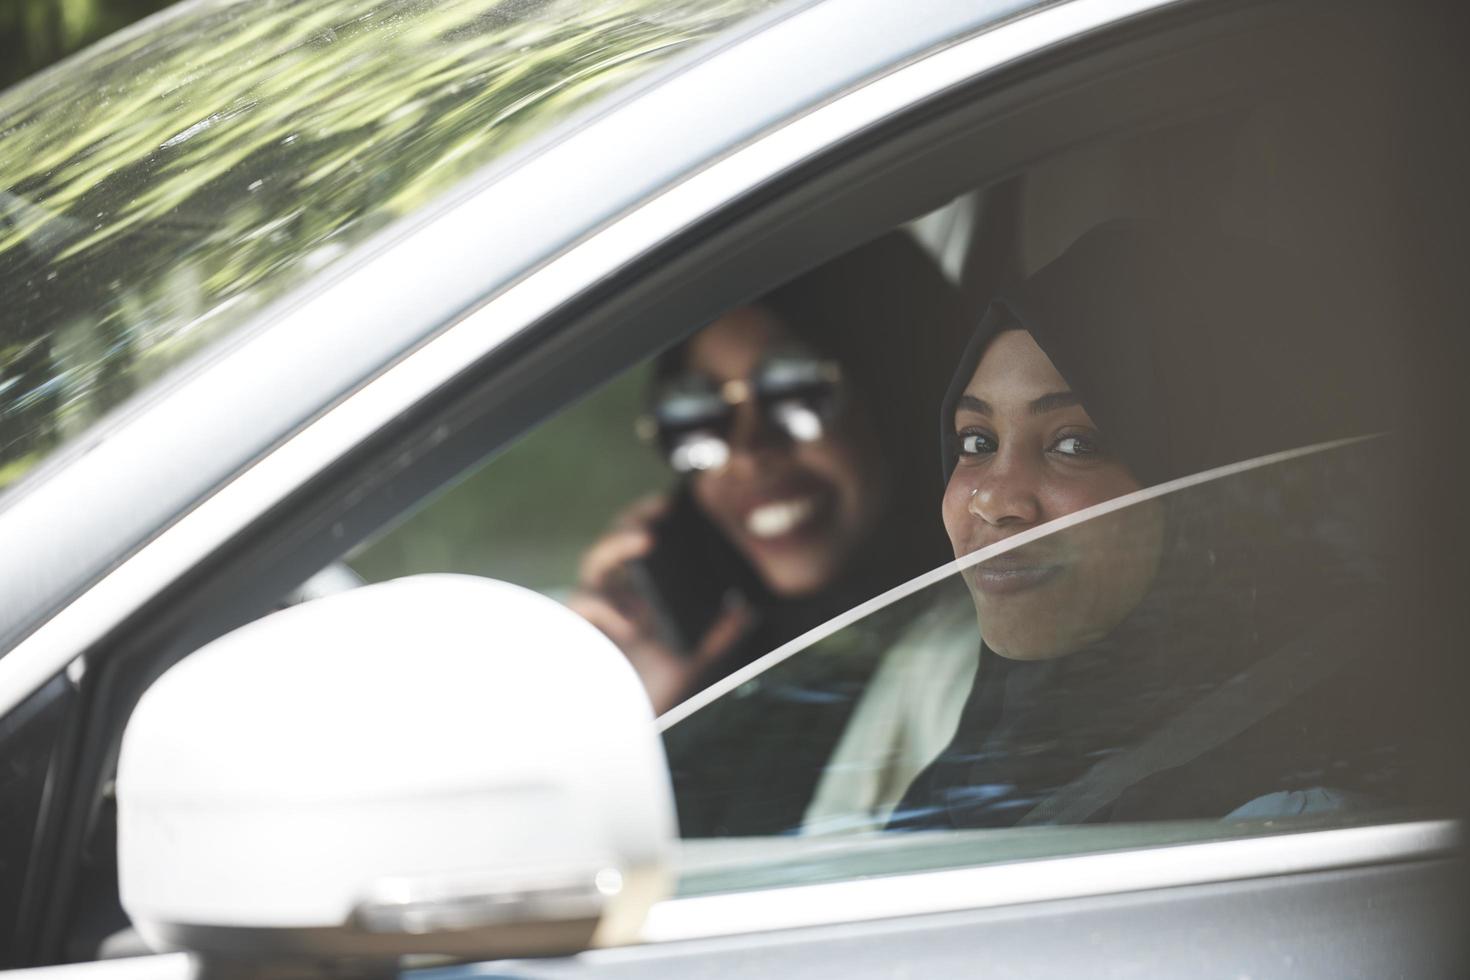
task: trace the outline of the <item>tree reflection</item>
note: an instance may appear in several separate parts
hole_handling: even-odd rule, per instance
[[[386,0],[367,7],[353,0],[218,1],[181,7],[164,26],[121,34],[77,61],[32,79],[0,96],[0,169],[7,181],[0,203],[0,487],[10,484],[39,459],[144,384],[380,229],[604,94],[772,0],[571,2],[540,0]]]

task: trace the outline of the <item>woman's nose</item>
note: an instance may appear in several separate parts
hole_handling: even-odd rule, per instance
[[[784,434],[761,412],[757,399],[747,397],[734,407],[733,417],[728,435],[731,456],[752,456],[781,445],[786,441]]]
[[[968,512],[995,527],[1015,525],[1026,526],[1040,522],[1041,510],[1033,468],[1023,461],[1002,458],[998,456],[981,479],[969,492]]]

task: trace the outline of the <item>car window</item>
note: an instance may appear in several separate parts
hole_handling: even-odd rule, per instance
[[[368,577],[441,566],[520,578],[576,607],[629,652],[660,711],[686,849],[682,894],[1391,820],[1442,809],[1446,774],[1432,771],[1433,748],[1414,742],[1411,677],[1385,666],[1405,600],[1406,543],[1397,534],[1400,381],[1396,335],[1372,325],[1395,281],[1379,274],[1344,285],[1319,212],[1274,212],[1290,176],[1257,166],[1254,150],[1291,144],[1296,107],[1271,104],[1069,148],[901,230],[935,275],[886,315],[865,299],[843,310],[856,332],[810,350],[733,313],[536,432],[349,561]],[[808,383],[862,344],[862,306],[873,329],[930,345],[927,359],[902,360],[883,347],[881,383],[853,387],[903,430],[904,449],[866,470],[807,454],[800,469],[784,469],[782,454],[801,445],[801,419],[829,420],[821,383],[788,402],[758,398],[767,367],[787,356]],[[877,486],[897,472],[909,482],[871,550],[847,554],[837,588],[799,560],[804,536],[864,509],[831,486]],[[782,313],[790,323],[879,277],[847,271]],[[1138,181],[1143,166],[1198,172],[1211,188]],[[453,536],[461,520],[507,522],[499,535]],[[709,476],[744,467],[752,477],[725,496]],[[737,542],[744,570],[727,564],[721,539]],[[1204,197],[1231,219],[1200,216]],[[739,642],[710,642],[726,626]],[[1024,547],[993,555],[1017,534]],[[979,550],[989,563],[961,568]]]
[[[540,428],[346,559],[364,579],[448,569],[508,578],[560,598],[612,636],[636,666],[662,719],[689,863],[686,893],[794,880],[1390,819],[1435,808],[1434,777],[1417,770],[1401,676],[1380,677],[1405,583],[1392,520],[1405,488],[1392,482],[1401,397],[1397,337],[1373,319],[1395,287],[1366,257],[1325,242],[1318,203],[1282,205],[1322,148],[1301,143],[1292,121],[1315,102],[1265,103],[1072,146],[802,274],[727,314]],[[1266,150],[1301,154],[1293,174],[1258,165]],[[948,563],[985,549],[991,564],[964,570]],[[1018,533],[1029,543],[1006,554],[990,554]],[[1383,205],[1364,199],[1353,221]]]
[[[644,75],[680,52],[771,6],[770,0],[744,2],[502,3],[395,0],[367,5],[273,0],[267,3],[191,3],[69,60],[0,96],[0,258],[3,322],[0,338],[0,490],[114,406],[211,341],[242,327],[260,307],[300,284],[387,224],[424,207],[450,188],[607,93]]]

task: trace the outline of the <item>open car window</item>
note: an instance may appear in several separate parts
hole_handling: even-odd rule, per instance
[[[1377,436],[1276,454],[1150,488],[1032,530],[925,575],[758,662],[663,719],[685,838],[785,837],[778,841],[725,841],[690,847],[687,892],[911,870],[1396,819],[1434,809],[1436,774],[1420,770],[1432,755],[1416,749],[1406,657],[1394,644],[1405,581],[1393,529],[1392,436]],[[1054,643],[1058,636],[1065,652],[1034,661],[998,655],[993,647]],[[1117,595],[1140,564],[1152,570],[1143,593],[1118,610]],[[1016,588],[1017,557],[1051,570]]]

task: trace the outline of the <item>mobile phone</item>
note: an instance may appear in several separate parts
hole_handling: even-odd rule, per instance
[[[752,601],[761,587],[752,567],[699,509],[686,485],[679,487],[668,513],[653,525],[654,549],[646,556],[628,564],[635,584],[652,607],[656,629],[662,642],[683,654],[692,655],[720,612],[732,601]]]

